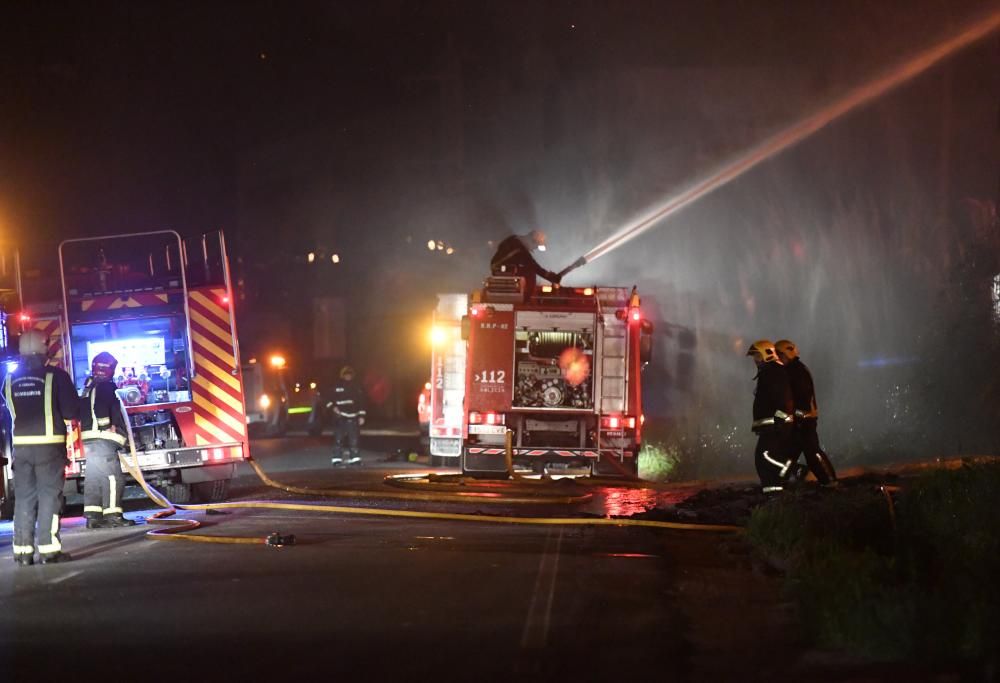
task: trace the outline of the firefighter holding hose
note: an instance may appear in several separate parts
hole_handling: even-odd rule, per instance
[[[334,388],[333,399],[327,405],[332,408],[334,415],[334,452],[331,461],[333,465],[361,463],[359,447],[360,427],[364,424],[366,413],[360,388],[354,381],[355,376],[354,369],[348,365],[341,368],[340,379]],[[348,458],[345,463],[343,445],[346,439],[348,450]]]
[[[835,471],[827,455],[820,446],[817,430],[818,410],[812,376],[807,366],[802,362],[796,345],[791,340],[781,340],[775,343],[776,351],[780,360],[785,366],[794,399],[794,418],[795,426],[793,435],[794,445],[790,454],[789,468],[794,468],[800,453],[804,455],[808,468],[822,486],[835,486],[837,479]]]
[[[81,432],[86,460],[86,474],[84,484],[84,513],[87,529],[135,526],[135,522],[124,517],[122,505],[124,479],[117,452],[126,445],[128,432],[124,409],[116,392],[116,385],[113,378],[118,362],[109,352],[101,352],[93,358],[91,375],[85,383],[85,393],[80,412]]]
[[[14,477],[15,502],[13,551],[15,562],[21,566],[33,565],[36,548],[42,564],[69,560],[70,556],[62,551],[59,529],[67,458],[67,424],[77,417],[79,398],[68,374],[60,368],[46,365],[47,340],[39,331],[29,331],[22,334],[19,341],[20,364],[4,381],[4,394],[13,423]]]
[[[752,357],[758,370],[753,405],[753,417],[752,430],[758,437],[755,453],[755,465],[764,494],[780,493],[791,466],[792,436],[794,408],[794,399],[786,370],[780,361],[773,343],[768,340],[759,340],[750,345],[746,355]]]
[[[546,238],[543,232],[536,229],[525,235],[512,235],[501,241],[491,261],[491,275],[507,275],[524,277],[526,281],[526,288],[530,296],[536,285],[537,276],[541,276],[554,284],[559,284],[562,274],[546,270],[539,265],[532,255],[535,250],[544,251]]]

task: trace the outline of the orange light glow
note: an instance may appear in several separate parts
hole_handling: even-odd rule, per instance
[[[560,355],[558,363],[565,381],[572,386],[579,386],[590,377],[591,366],[589,357],[579,349],[572,347],[564,350]]]

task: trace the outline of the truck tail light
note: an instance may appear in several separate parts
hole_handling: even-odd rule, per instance
[[[635,429],[636,418],[632,416],[623,416],[609,415],[601,417],[601,425],[602,429],[616,430],[621,429]]]
[[[474,411],[469,413],[469,424],[501,425],[505,424],[505,414],[491,411],[485,412],[476,412]]]

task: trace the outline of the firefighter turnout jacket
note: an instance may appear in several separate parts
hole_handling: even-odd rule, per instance
[[[68,374],[60,368],[45,365],[42,357],[29,357],[7,376],[4,385],[4,394],[14,425],[13,446],[65,444],[67,439],[67,425],[69,421],[77,418],[79,399],[72,381]]]
[[[333,400],[331,401],[334,414],[340,418],[349,419],[364,418],[366,414],[361,391],[358,385],[355,381],[340,380],[334,387]]]
[[[785,365],[794,400],[794,412],[796,419],[818,419],[818,413],[813,380],[809,369],[797,356]]]
[[[754,432],[793,422],[794,406],[794,400],[786,368],[778,362],[768,362],[760,367],[756,378],[757,382],[753,406],[753,419],[752,428]]]
[[[560,279],[558,275],[541,267],[533,257],[530,249],[519,235],[511,235],[501,242],[491,260],[491,274],[496,275],[513,275],[525,277],[529,285],[534,287],[538,274],[552,282],[556,282]]]
[[[121,446],[126,445],[128,431],[120,400],[116,392],[116,384],[110,380],[94,381],[85,394],[80,411],[81,435],[84,442],[96,439],[106,440]]]

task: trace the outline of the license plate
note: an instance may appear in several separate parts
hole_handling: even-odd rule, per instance
[[[505,425],[469,425],[469,434],[492,435],[502,435],[506,433],[507,429]]]
[[[165,454],[138,454],[136,458],[140,469],[149,467],[160,466],[167,464]],[[131,455],[126,455],[125,459],[131,464],[133,460]],[[123,471],[127,471],[123,465]]]

